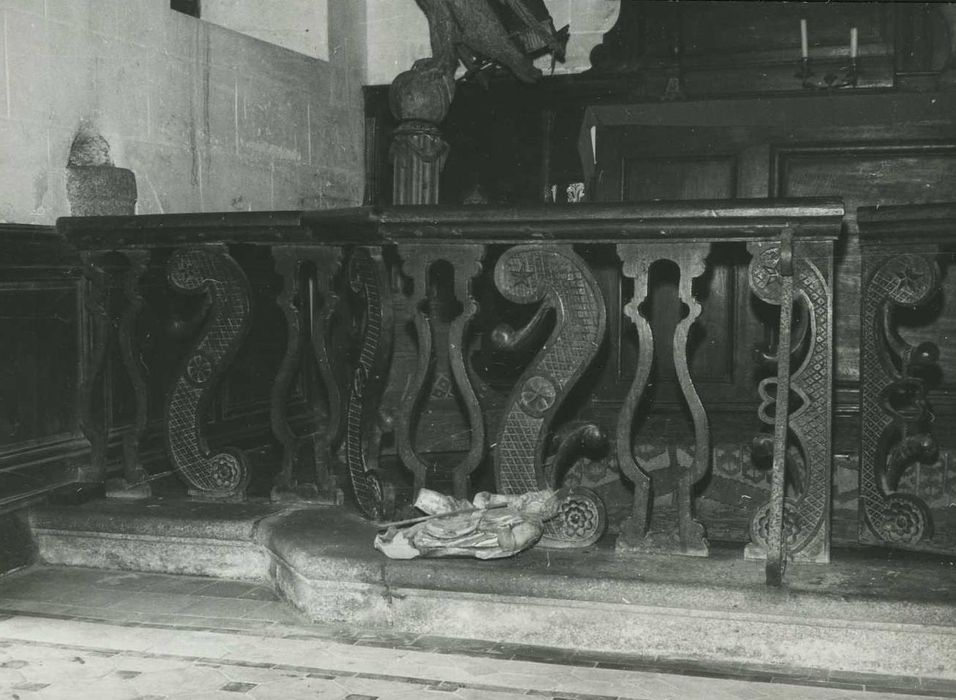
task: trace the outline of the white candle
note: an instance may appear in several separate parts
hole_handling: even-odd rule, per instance
[[[801,43],[801,54],[804,59],[808,58],[808,42],[807,19],[800,19]]]
[[[850,31],[850,55],[851,59],[856,59],[858,54],[858,35],[856,27],[852,27]]]

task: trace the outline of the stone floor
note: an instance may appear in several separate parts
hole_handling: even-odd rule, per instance
[[[0,578],[0,698],[138,699],[185,698],[336,698],[349,700],[449,698],[503,700],[520,697],[589,700],[617,698],[667,700],[682,698],[737,699],[956,697],[956,683],[915,677],[859,675],[794,668],[763,668],[740,664],[722,665],[454,639],[433,636],[392,634],[308,623],[277,598],[268,586],[198,577],[45,566],[20,571]]]

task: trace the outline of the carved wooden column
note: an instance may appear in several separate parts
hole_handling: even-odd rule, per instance
[[[780,585],[787,560],[825,563],[829,561],[832,452],[832,365],[833,361],[832,296],[832,241],[794,241],[793,233],[786,229],[779,243],[751,244],[750,282],[752,291],[764,302],[780,306],[779,339],[774,359],[777,374],[760,381],[760,420],[773,428],[772,451],[773,461],[770,500],[756,509],[750,525],[751,542],[745,549],[746,558],[766,560],[767,584]],[[793,323],[794,308],[803,316],[798,326]]]
[[[617,548],[623,551],[659,551],[706,557],[709,551],[703,527],[693,516],[693,488],[707,473],[710,463],[710,433],[707,415],[694,386],[687,362],[687,342],[690,329],[700,316],[701,308],[692,291],[693,280],[705,273],[710,243],[669,244],[619,244],[617,248],[625,276],[634,280],[634,296],[624,311],[637,328],[639,353],[637,371],[620,414],[616,439],[618,461],[623,472],[635,485],[632,515],[623,524]],[[695,438],[694,460],[690,468],[677,467],[676,522],[652,517],[652,478],[638,463],[633,454],[633,427],[635,415],[651,373],[654,354],[653,330],[640,309],[648,294],[648,279],[651,265],[660,260],[671,260],[678,266],[680,274],[679,298],[689,311],[675,327],[673,346],[673,360],[681,391],[691,412]]]
[[[499,350],[515,350],[529,345],[537,336],[546,319],[554,313],[554,327],[539,353],[521,376],[506,404],[494,450],[495,481],[498,492],[506,494],[520,494],[545,488],[558,488],[560,474],[547,475],[544,467],[546,447],[552,422],[563,401],[592,364],[606,336],[606,310],[603,295],[588,265],[567,245],[518,245],[504,252],[496,264],[494,275],[496,287],[510,301],[521,304],[540,303],[535,316],[524,329],[516,330],[501,325],[494,331],[493,340]],[[548,522],[540,545],[555,547],[581,547],[594,543],[606,529],[606,517],[602,501],[588,489],[578,488],[568,492],[557,517]],[[574,433],[568,438],[577,441],[581,438]],[[590,432],[601,432],[594,425]]]
[[[444,120],[454,95],[453,69],[449,72],[448,67],[433,59],[426,59],[416,62],[412,69],[399,75],[391,84],[389,95],[392,113],[401,122],[393,135],[393,142],[390,149],[390,158],[393,164],[393,204],[437,204],[439,200],[439,180],[448,152],[448,145],[442,138],[438,125]]]
[[[920,371],[935,367],[939,354],[937,346],[928,342],[913,346],[899,336],[894,309],[919,307],[930,301],[940,290],[940,273],[937,263],[938,245],[931,243],[909,243],[905,247],[891,244],[862,245],[860,400],[861,440],[860,451],[860,539],[862,543],[892,546],[909,549],[933,549],[934,522],[930,509],[920,497],[900,490],[900,481],[907,469],[918,463],[933,463],[938,455],[937,443],[930,431],[931,416],[927,402],[927,388]]]
[[[338,378],[332,367],[333,352],[330,346],[330,323],[338,307],[338,296],[334,289],[334,280],[341,267],[342,253],[339,247],[313,246],[273,246],[272,252],[276,270],[283,278],[283,286],[277,301],[285,317],[287,328],[286,351],[274,382],[271,400],[271,421],[273,432],[282,447],[282,464],[272,491],[273,501],[313,502],[337,504],[342,502],[342,491],[336,487],[332,470],[335,447],[338,443],[341,432],[343,406]],[[300,370],[310,378],[308,391],[316,425],[309,435],[301,436],[295,433],[286,415],[293,381]],[[303,362],[303,347],[307,341],[318,367],[318,377],[312,376],[311,365]],[[327,408],[327,422],[322,426],[319,382],[325,390]],[[305,482],[298,479],[303,470],[297,467],[301,461],[309,461],[311,473]],[[305,279],[304,263],[312,263],[315,275]],[[307,327],[309,338],[304,337],[303,326]]]
[[[250,319],[250,304],[248,282],[242,270],[229,254],[225,245],[212,245],[176,249],[169,261],[167,274],[170,285],[181,293],[207,296],[208,311],[199,336],[188,353],[166,401],[166,438],[168,451],[173,467],[190,486],[190,495],[219,499],[242,500],[250,477],[248,465],[241,450],[229,446],[213,454],[202,435],[202,422],[217,382],[247,333]]]
[[[428,465],[416,447],[417,421],[431,401],[448,400],[456,404],[460,401],[466,414],[470,447],[462,461],[452,471],[453,494],[459,498],[468,498],[469,478],[484,456],[485,444],[484,419],[465,366],[464,352],[470,323],[479,309],[472,293],[472,280],[480,274],[485,250],[482,245],[427,245],[405,244],[398,247],[399,254],[403,260],[403,269],[413,282],[412,300],[418,349],[415,375],[406,385],[396,428],[397,448],[404,464],[414,474],[414,493],[426,484]],[[443,261],[450,264],[454,278],[454,298],[450,300],[439,299],[432,275],[436,264]],[[438,307],[451,301],[462,304],[462,312],[449,322],[441,318]]]

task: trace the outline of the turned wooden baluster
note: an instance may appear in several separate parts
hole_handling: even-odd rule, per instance
[[[88,467],[79,469],[77,482],[102,482],[105,477],[107,448],[106,386],[104,375],[111,328],[111,321],[108,309],[109,288],[108,275],[99,260],[100,253],[84,251],[81,255],[82,266],[84,314],[82,318],[82,351],[83,361],[80,368],[79,389],[79,426],[90,444],[90,463]]]
[[[703,527],[693,516],[693,488],[706,475],[710,462],[710,432],[707,414],[693,384],[687,361],[687,342],[690,329],[700,316],[701,307],[692,293],[693,280],[706,272],[706,259],[710,251],[710,244],[642,244],[618,244],[618,254],[623,263],[624,275],[634,280],[634,295],[624,311],[637,328],[639,353],[637,371],[619,417],[617,428],[617,456],[621,468],[635,486],[632,514],[623,525],[618,545],[621,550],[665,551],[697,556],[707,556],[709,550]],[[651,373],[654,354],[654,340],[652,328],[639,309],[648,294],[648,277],[651,265],[660,260],[672,260],[680,270],[679,296],[689,313],[674,327],[673,360],[680,387],[691,413],[695,438],[694,462],[689,469],[675,466],[679,471],[677,482],[677,525],[652,532],[651,477],[639,465],[633,455],[633,425],[636,411]]]
[[[412,303],[418,348],[415,374],[405,388],[396,428],[397,448],[404,464],[413,473],[415,493],[425,485],[428,466],[416,448],[415,439],[418,418],[427,406],[430,390],[440,382],[452,383],[464,407],[470,432],[470,450],[452,472],[454,496],[461,498],[468,497],[468,479],[483,458],[485,446],[485,431],[480,406],[468,376],[463,355],[468,330],[478,308],[472,293],[472,280],[480,274],[485,250],[479,245],[436,246],[432,245],[400,245],[399,254],[403,260],[403,271],[413,282]],[[454,268],[454,298],[462,303],[464,309],[445,329],[441,328],[443,321],[430,315],[425,308],[429,301],[430,273],[438,261],[447,261]]]
[[[343,493],[335,486],[331,468],[334,448],[341,433],[342,402],[338,379],[333,372],[329,333],[331,320],[337,310],[339,298],[334,289],[334,279],[341,267],[342,254],[338,247],[323,247],[275,246],[272,251],[276,270],[283,278],[283,286],[277,301],[285,317],[287,329],[286,351],[274,382],[271,401],[271,421],[273,432],[283,449],[281,468],[272,490],[272,499],[277,501],[341,503]],[[287,418],[288,405],[293,381],[299,369],[308,370],[303,365],[303,324],[311,330],[309,342],[319,369],[319,378],[326,391],[328,409],[327,422],[322,425],[317,396],[319,389],[314,381],[308,382],[316,426],[310,435],[299,436],[293,430]],[[301,457],[307,442],[312,445],[307,459],[312,460],[311,480],[299,483],[296,473],[296,463]],[[315,277],[303,286],[303,267],[306,262],[314,263]],[[320,307],[313,311],[313,302]]]
[[[195,295],[205,294],[209,303],[209,309],[200,335],[187,355],[166,403],[166,434],[168,451],[173,467],[190,486],[190,495],[221,499],[243,499],[250,474],[244,455],[238,448],[227,447],[216,453],[211,452],[202,434],[201,423],[216,384],[248,331],[250,312],[248,281],[240,267],[229,255],[224,244],[177,249],[169,260],[167,274],[170,285],[179,292]]]
[[[148,268],[151,255],[149,250],[124,250],[123,254],[128,262],[124,283],[125,297],[125,307],[119,323],[118,338],[122,361],[133,391],[135,410],[134,420],[123,436],[123,450],[124,470],[122,479],[107,480],[106,489],[107,497],[148,498],[151,492],[148,475],[141,462],[139,446],[148,423],[148,389],[143,364],[136,345],[136,323],[144,303],[140,288],[142,278]]]

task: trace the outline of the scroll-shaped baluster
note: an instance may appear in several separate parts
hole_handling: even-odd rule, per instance
[[[78,482],[100,482],[106,477],[107,427],[104,373],[111,329],[111,321],[108,310],[108,274],[98,259],[98,253],[84,251],[82,255],[83,293],[84,312],[82,330],[82,351],[83,361],[81,365],[79,387],[79,425],[91,447],[89,468],[79,470]]]
[[[498,347],[512,347],[535,335],[531,326],[538,326],[553,310],[554,327],[544,346],[520,378],[505,407],[494,451],[495,484],[501,493],[516,494],[559,485],[548,482],[544,467],[545,450],[552,421],[563,400],[593,362],[605,337],[606,311],[603,296],[592,273],[570,246],[548,245],[521,245],[508,250],[498,259],[494,274],[496,286],[508,300],[521,304],[540,302],[539,310],[530,326],[516,333],[506,328],[497,328],[494,337]],[[549,522],[541,544],[547,546],[572,547],[590,545],[603,533],[606,523],[603,505],[596,495],[586,489],[576,489],[568,495],[558,516]]]
[[[939,350],[930,342],[913,347],[897,335],[894,308],[925,305],[940,289],[940,276],[933,246],[916,246],[903,253],[891,247],[869,247],[863,252],[864,272],[861,294],[861,363],[860,538],[863,543],[888,545],[911,549],[931,549],[934,530],[932,514],[926,503],[916,495],[899,491],[900,480],[907,468],[918,462],[931,464],[938,455],[937,445],[929,430],[931,416],[927,403],[927,390],[924,380],[917,375],[920,368],[936,364]]]
[[[759,387],[761,402],[759,416],[763,422],[774,427],[773,448],[773,471],[770,500],[755,510],[750,526],[751,542],[744,551],[747,558],[767,560],[767,584],[780,585],[786,563],[790,559],[823,563],[829,561],[829,513],[830,509],[832,390],[832,243],[794,243],[786,230],[779,244],[759,244],[751,247],[750,284],[755,294],[765,302],[780,306],[779,340],[776,358],[776,376],[763,379]],[[807,316],[806,346],[795,346],[791,341],[792,313],[796,303]],[[787,473],[788,465],[791,469],[800,465],[802,474]],[[792,495],[787,497],[788,483]]]
[[[392,350],[393,316],[390,300],[390,286],[380,251],[362,247],[354,250],[349,262],[349,279],[351,288],[363,301],[363,313],[359,353],[353,373],[347,404],[346,415],[345,455],[350,480],[358,506],[366,517],[379,520],[389,516],[394,506],[394,491],[380,478],[379,467],[380,442],[386,428],[379,408],[387,379]]]
[[[463,353],[469,327],[479,308],[471,291],[472,279],[481,273],[484,247],[477,245],[450,246],[439,248],[432,245],[402,245],[398,251],[404,261],[403,270],[413,281],[413,303],[418,352],[415,375],[406,386],[398,419],[396,438],[398,450],[403,462],[413,473],[415,493],[425,484],[428,466],[416,448],[415,437],[418,419],[431,397],[437,394],[454,398],[456,391],[466,414],[470,444],[469,452],[455,467],[452,474],[454,495],[460,498],[467,498],[469,477],[479,464],[484,454],[485,442],[484,422],[479,404],[466,370]],[[431,272],[438,261],[446,261],[451,264],[454,274],[454,295],[464,308],[449,324],[425,311],[429,301]]]
[[[282,464],[272,492],[272,500],[339,503],[342,493],[335,486],[330,468],[332,461],[331,446],[337,443],[341,430],[342,405],[337,380],[332,370],[328,335],[330,322],[338,304],[332,281],[341,266],[341,250],[333,247],[300,248],[295,246],[275,246],[273,252],[276,270],[283,278],[283,286],[277,301],[286,319],[287,331],[286,351],[273,386],[271,405],[271,420],[273,432],[283,449]],[[321,380],[328,398],[328,415],[326,425],[320,425],[321,411],[318,405],[313,406],[316,428],[310,435],[296,435],[287,418],[288,402],[293,380],[300,369],[310,375],[308,365],[303,366],[303,324],[311,327],[310,345],[313,349]],[[310,479],[299,483],[297,463],[304,458],[312,462]],[[304,284],[304,264],[307,260],[314,263],[316,275]],[[314,381],[309,383],[311,392],[318,395],[319,389]],[[312,303],[321,304],[320,310],[313,312]],[[306,456],[306,443],[312,443]]]
[[[687,355],[687,345],[690,329],[700,316],[701,306],[692,293],[693,280],[706,272],[706,259],[710,250],[710,244],[680,246],[647,244],[619,244],[618,254],[623,263],[624,275],[634,280],[634,296],[625,308],[625,313],[635,325],[638,333],[638,361],[636,374],[619,416],[616,441],[618,462],[625,475],[634,483],[635,489],[632,513],[623,525],[618,547],[624,550],[664,551],[705,557],[709,552],[702,525],[693,517],[693,488],[707,473],[710,462],[710,434],[708,417],[690,376]],[[677,324],[674,331],[673,360],[681,391],[690,410],[694,428],[695,451],[693,464],[689,468],[673,467],[679,470],[676,480],[677,521],[675,525],[652,526],[651,496],[653,488],[651,476],[640,467],[633,454],[633,426],[636,413],[652,370],[654,353],[653,330],[639,308],[648,296],[648,276],[652,264],[660,260],[671,260],[678,266],[680,274],[679,297],[688,312]]]
[[[148,423],[148,390],[143,363],[136,344],[136,323],[144,303],[140,287],[142,278],[149,266],[150,254],[149,250],[127,250],[122,252],[128,262],[124,280],[125,306],[119,323],[118,337],[121,356],[133,393],[135,411],[134,420],[123,435],[123,450],[124,470],[122,479],[110,479],[105,486],[108,497],[139,498],[148,498],[151,493],[148,475],[141,462],[139,447]]]
[[[248,330],[250,319],[250,306],[248,282],[241,268],[229,255],[225,246],[210,245],[176,250],[169,260],[167,276],[171,285],[181,293],[206,295],[209,307],[199,338],[191,349],[168,397],[166,408],[167,421],[166,428],[167,446],[173,466],[190,486],[191,495],[233,499],[244,498],[250,474],[244,455],[239,449],[227,447],[215,454],[211,453],[202,434],[201,422],[217,382],[229,362],[233,358]]]

